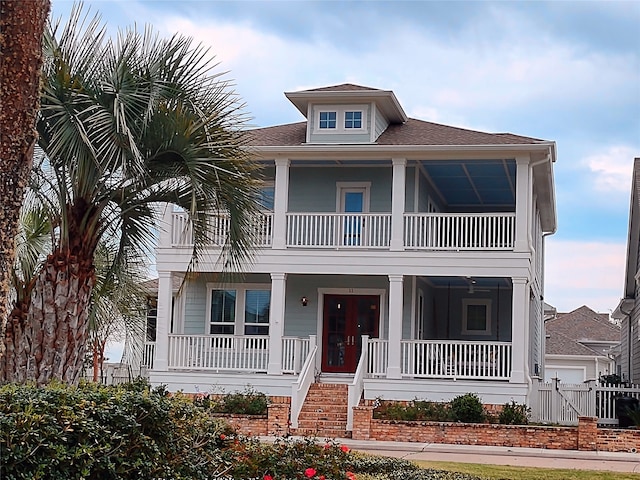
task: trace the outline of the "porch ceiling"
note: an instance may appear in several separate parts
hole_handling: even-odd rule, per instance
[[[507,207],[515,205],[515,187],[516,165],[514,160],[461,160],[457,161],[429,161],[417,162],[442,200],[451,208],[461,208],[495,206]]]
[[[425,277],[426,281],[435,287],[468,288],[472,282],[474,287],[480,289],[511,288],[511,284],[510,279],[506,278],[484,277],[453,277]]]
[[[515,206],[515,187],[516,165],[514,160],[496,159],[481,160],[473,159],[466,160],[421,160],[409,163],[417,166],[430,183],[441,203],[451,211],[459,210],[463,211],[470,208],[492,207],[502,209],[509,209]],[[371,167],[389,167],[393,164],[390,159],[346,159],[291,160],[291,166],[322,166],[327,167],[334,166]]]

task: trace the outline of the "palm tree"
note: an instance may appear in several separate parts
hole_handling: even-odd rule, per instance
[[[209,214],[224,211],[230,218],[229,233],[222,257],[225,266],[231,269],[250,254],[253,243],[251,220],[257,209],[259,179],[245,142],[243,105],[220,75],[211,72],[214,66],[207,50],[181,35],[162,40],[149,29],[142,34],[133,29],[120,33],[117,40],[108,40],[97,16],[90,20],[76,7],[65,27],[46,29],[44,39],[43,91],[38,122],[39,143],[54,174],[51,192],[60,208],[60,220],[53,230],[53,248],[33,284],[26,317],[11,319],[22,327],[25,357],[12,362],[18,367],[5,373],[8,380],[19,381],[31,380],[43,384],[54,378],[71,383],[78,380],[85,354],[91,296],[96,281],[94,257],[101,238],[115,239],[117,247],[111,274],[124,267],[128,258],[147,256],[157,224],[158,205],[169,203],[182,207],[190,216],[194,237],[193,258],[196,262],[210,237]]]
[[[14,242],[25,188],[29,174],[33,149],[36,141],[35,126],[39,97],[39,79],[42,62],[41,40],[50,6],[50,0],[34,0],[26,2],[19,0],[0,0],[0,35],[2,39],[0,46],[0,97],[2,105],[0,109],[0,198],[2,202],[0,209],[0,339],[5,330],[10,287],[10,272],[15,257]],[[5,345],[0,342],[0,359],[3,358]]]

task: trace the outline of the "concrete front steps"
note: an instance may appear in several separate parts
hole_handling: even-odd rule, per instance
[[[298,428],[293,431],[293,435],[312,436],[322,438],[351,438],[351,432],[346,431],[348,402],[348,385],[332,383],[313,383],[310,388],[301,411],[298,422]]]

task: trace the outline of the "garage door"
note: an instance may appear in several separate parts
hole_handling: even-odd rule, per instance
[[[562,383],[571,384],[583,383],[586,379],[586,370],[582,367],[575,368],[565,367],[556,367],[547,365],[545,369],[545,382],[550,382],[555,377],[559,378]]]

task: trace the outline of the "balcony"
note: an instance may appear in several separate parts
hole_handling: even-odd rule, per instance
[[[403,217],[403,248],[409,250],[442,250],[457,251],[512,250],[515,242],[515,213],[405,213]],[[386,213],[287,213],[286,218],[286,248],[337,249],[390,249],[392,234],[392,214]],[[185,213],[173,211],[171,219],[171,244],[175,247],[184,247],[193,245],[191,226]],[[272,213],[265,213],[256,217],[252,226],[255,230],[258,248],[271,248],[274,228],[274,217]],[[211,219],[211,243],[214,248],[224,245],[229,227],[228,216],[215,214]]]

